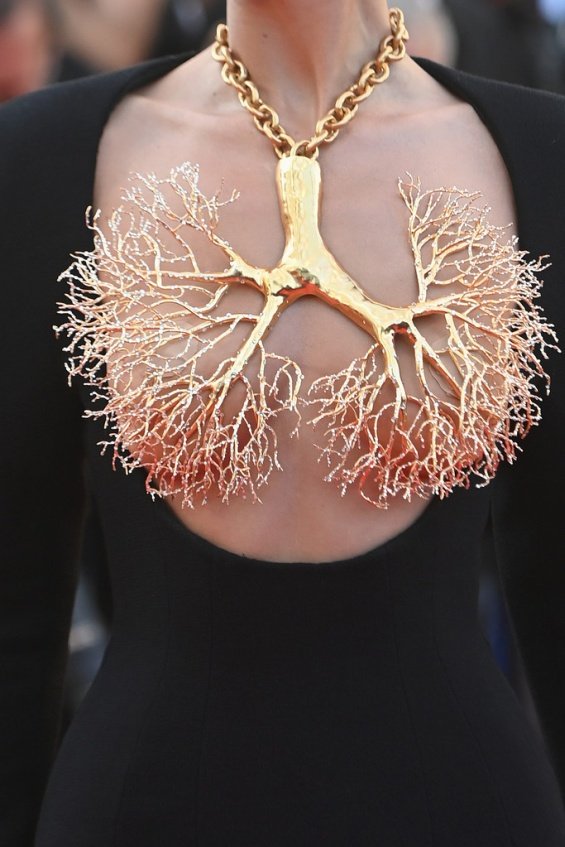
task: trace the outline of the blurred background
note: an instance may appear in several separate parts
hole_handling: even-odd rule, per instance
[[[0,0],[0,102],[46,84],[95,72],[116,69],[155,56],[201,49],[211,42],[216,24],[225,14],[225,3],[220,0]],[[411,33],[409,52],[493,78],[565,93],[565,0],[404,0],[401,4]]]
[[[117,69],[155,56],[201,50],[211,42],[216,26],[225,14],[225,3],[214,0],[0,0],[0,103],[43,86],[92,73]],[[565,0],[399,0],[410,32],[409,52],[477,74],[565,94]],[[112,604],[102,536],[95,511],[90,506],[85,529],[80,578],[70,636],[70,648],[64,721],[67,726],[97,671],[105,649],[112,618]],[[480,594],[480,614],[482,626],[497,661],[536,724],[536,718],[498,580],[490,530],[485,537]]]

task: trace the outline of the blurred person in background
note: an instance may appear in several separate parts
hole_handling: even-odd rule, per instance
[[[540,10],[546,19],[556,24],[559,24],[565,20],[565,0],[539,0],[539,4]]]
[[[53,23],[48,9],[42,0],[0,0],[0,102],[41,87],[51,81],[56,60],[56,49],[54,43]]]
[[[565,92],[565,0],[539,0],[540,6],[540,11],[543,17],[554,29],[556,37],[561,67],[561,77],[562,83],[561,90]]]
[[[444,0],[457,30],[459,45],[456,66],[461,70],[500,80],[559,92],[564,90],[563,59],[563,48],[559,40],[555,24],[556,11],[560,9],[561,0],[547,0],[543,7],[537,0]],[[554,13],[549,18],[543,11]]]
[[[150,58],[168,54],[196,51],[211,41],[215,24],[225,16],[225,2],[221,0],[0,0],[0,103],[56,81],[63,81],[100,71],[109,71]]]
[[[141,61],[150,54],[167,0],[56,0],[61,38],[67,51],[95,70],[112,70]]]
[[[58,14],[60,34],[67,54],[94,71],[110,71],[158,56],[199,50],[212,39],[214,24],[225,16],[225,2],[221,0],[54,0]]]
[[[225,0],[178,0],[168,0],[165,6],[159,30],[151,52],[151,56],[157,56],[184,52],[192,50],[196,52],[212,42],[217,24],[225,20],[226,8]]]
[[[424,57],[446,65],[454,65],[457,57],[458,49],[458,40],[456,28],[451,16],[445,6],[443,0],[406,0],[403,5],[403,10],[410,25],[410,39],[408,43],[408,51],[411,55]]]

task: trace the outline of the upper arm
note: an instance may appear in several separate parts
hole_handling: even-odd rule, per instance
[[[24,102],[0,110],[0,281],[2,302],[0,383],[3,461],[0,513],[2,517],[2,561],[0,569],[0,843],[8,847],[30,843],[47,775],[56,747],[83,510],[82,437],[81,413],[76,393],[68,387],[60,347],[53,333],[60,265],[64,267],[65,243],[57,229],[57,194],[54,189],[48,143],[42,149],[40,115],[34,116],[32,105]]]

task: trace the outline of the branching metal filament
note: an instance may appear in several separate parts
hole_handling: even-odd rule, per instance
[[[293,436],[299,432],[303,409],[309,411],[308,424],[322,429],[319,458],[327,464],[326,480],[335,482],[343,494],[354,484],[369,502],[386,509],[391,495],[447,495],[457,486],[469,486],[472,472],[487,484],[503,458],[513,462],[521,439],[542,416],[534,376],[550,381],[540,361],[559,340],[537,304],[545,258],[527,261],[516,240],[488,222],[488,209],[476,205],[480,195],[455,188],[426,190],[411,175],[397,184],[407,211],[407,229],[417,277],[417,299],[406,307],[394,307],[372,300],[327,250],[319,229],[321,182],[318,162],[295,154],[278,161],[277,184],[286,240],[281,260],[273,269],[248,264],[217,232],[221,208],[238,197],[203,196],[197,167],[185,162],[163,179],[139,175],[123,197],[127,204],[113,213],[105,230],[89,209],[88,223],[94,234],[94,250],[77,254],[61,277],[68,285],[66,300],[58,304],[64,322],[55,331],[66,332],[69,380],[80,374],[91,388],[95,406],[84,414],[104,419],[109,434],[101,449],[110,447],[127,472],[141,466],[147,469],[146,488],[153,495],[182,494],[183,507],[205,502],[211,492],[228,502],[232,496],[258,498],[258,492],[279,465],[275,419],[285,411],[294,417]],[[315,296],[354,321],[368,336],[368,350],[339,373],[318,377],[303,396],[301,368],[291,358],[265,351],[264,340],[281,312],[302,296]],[[225,271],[202,273],[193,245],[196,230],[227,258]],[[224,310],[230,290],[244,284],[263,298],[258,314]],[[397,352],[399,342],[409,343],[421,394],[411,394],[405,386]],[[434,348],[419,326],[421,318],[440,315],[445,329],[443,346]],[[244,341],[206,373],[207,353],[220,350],[236,334]],[[226,414],[226,398],[237,387],[238,413]]]

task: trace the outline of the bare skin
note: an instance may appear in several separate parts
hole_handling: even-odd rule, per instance
[[[409,172],[422,178],[423,188],[458,187],[482,191],[494,224],[506,225],[515,218],[511,185],[497,146],[471,106],[455,98],[408,57],[393,67],[389,80],[374,91],[336,141],[321,149],[320,160],[323,181],[322,234],[335,256],[371,297],[391,305],[407,305],[416,298],[415,268],[407,241],[407,211],[397,192],[397,178]],[[129,171],[167,173],[169,168],[186,160],[201,164],[201,188],[211,195],[223,177],[227,194],[235,186],[242,193],[238,202],[224,209],[219,232],[247,261],[267,268],[278,263],[284,242],[275,185],[276,156],[270,144],[238,102],[235,91],[222,82],[218,64],[207,49],[157,81],[125,97],[111,115],[101,139],[93,203],[107,213],[118,204]],[[299,439],[290,440],[281,424],[279,454],[285,472],[273,474],[261,493],[262,504],[232,500],[228,506],[211,499],[208,505],[182,509],[179,497],[168,497],[168,506],[185,526],[213,543],[237,554],[278,562],[321,562],[348,558],[381,545],[408,528],[425,510],[430,500],[393,498],[387,511],[366,503],[353,488],[342,498],[336,487],[323,481],[324,466],[317,463],[320,433],[303,424]],[[235,0],[227,5],[232,47],[241,55],[265,100],[278,111],[284,126],[295,137],[310,137],[316,120],[352,82],[389,27],[385,0],[327,0],[306,4],[296,0]],[[312,298],[302,298],[283,315],[267,337],[266,351],[283,352],[302,366],[306,385],[319,376],[338,371],[367,350],[367,335],[344,316]],[[226,263],[213,246],[198,242],[203,270],[220,270]],[[243,309],[250,310],[258,295],[243,289],[238,294]],[[442,329],[435,318],[426,319],[429,340]],[[406,372],[411,390],[418,394],[418,383],[409,381],[410,351],[406,351]]]

